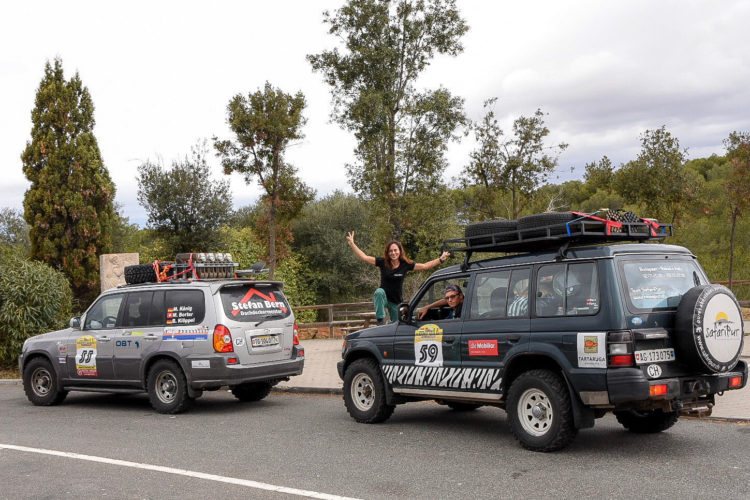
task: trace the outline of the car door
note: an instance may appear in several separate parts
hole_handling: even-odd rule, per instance
[[[161,290],[154,291],[148,290],[130,292],[126,294],[122,316],[121,327],[117,329],[114,339],[114,374],[121,383],[140,383],[141,365],[148,354],[159,348],[165,319],[164,296],[165,292]]]
[[[82,330],[74,332],[68,339],[66,346],[67,369],[69,378],[80,382],[97,384],[114,379],[113,361],[114,341],[122,307],[124,294],[107,294],[99,298],[87,311],[84,317]]]
[[[459,340],[463,322],[462,318],[447,318],[449,311],[447,307],[435,308],[423,319],[417,319],[417,309],[433,303],[444,298],[447,285],[457,285],[463,291],[468,281],[466,276],[433,280],[424,287],[410,309],[411,321],[398,323],[394,339],[394,350],[395,364],[383,366],[384,373],[396,392],[419,395],[434,395],[459,385],[461,380],[461,361]]]
[[[479,391],[488,391],[499,395],[500,385],[506,365],[513,356],[528,349],[530,325],[528,303],[528,289],[531,268],[524,268],[494,270],[475,274],[470,293],[470,311],[464,322],[460,343],[462,369],[474,373],[469,388]]]

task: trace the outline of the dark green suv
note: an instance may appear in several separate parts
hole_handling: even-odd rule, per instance
[[[580,428],[592,427],[595,420],[612,410],[620,423],[630,431],[642,433],[660,432],[672,426],[683,413],[710,414],[717,393],[744,387],[748,373],[747,363],[739,359],[743,341],[741,310],[732,292],[722,286],[712,285],[694,255],[683,247],[649,243],[671,234],[671,227],[646,218],[630,222],[572,212],[533,215],[516,221],[495,221],[468,226],[465,239],[447,241],[450,251],[465,253],[464,263],[434,272],[408,304],[402,304],[399,322],[348,334],[337,370],[344,381],[344,401],[351,416],[360,422],[375,423],[388,419],[397,404],[430,398],[457,410],[472,410],[487,404],[506,409],[511,431],[524,447],[537,451],[551,451],[568,446]],[[460,317],[453,317],[452,308],[438,304],[452,284],[464,293]],[[472,260],[481,251],[486,258]]]

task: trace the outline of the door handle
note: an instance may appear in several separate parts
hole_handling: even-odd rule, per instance
[[[97,340],[104,342],[108,342],[112,340],[111,339],[110,337],[105,335],[100,335],[102,336],[97,336]]]
[[[142,337],[146,340],[155,340],[159,338],[156,334],[147,334]]]
[[[506,337],[509,342],[516,342],[520,340],[521,339],[521,335],[519,334],[515,334],[513,335],[509,335]]]
[[[449,345],[454,343],[455,339],[454,337],[447,337],[449,338],[444,338],[443,341],[444,344],[448,344]]]

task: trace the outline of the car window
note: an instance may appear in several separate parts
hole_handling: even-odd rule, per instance
[[[507,317],[529,317],[529,301],[528,297],[530,281],[530,269],[517,269],[512,271],[509,287],[509,294],[507,308]]]
[[[202,322],[205,315],[205,304],[203,292],[200,290],[167,290],[165,296],[165,323],[172,326],[183,325],[190,325]]]
[[[502,271],[495,271],[477,274],[475,278],[475,283],[472,291],[471,306],[471,318],[476,319],[488,319],[505,317],[508,292],[511,272],[507,270]]]
[[[145,291],[141,292],[131,292],[127,294],[127,302],[124,310],[122,323],[123,327],[145,326],[149,325],[149,317],[151,310],[151,305],[154,293],[151,291]]]
[[[110,295],[100,298],[89,310],[86,314],[85,320],[84,329],[110,329],[115,328],[120,308],[123,298],[121,293],[116,295]]]
[[[559,264],[540,266],[537,272],[536,281],[536,292],[535,307],[536,315],[540,317],[566,315],[592,315],[597,313],[599,309],[599,288],[596,265],[590,261],[583,263]]]
[[[621,263],[620,269],[627,291],[626,296],[630,307],[638,310],[663,309],[676,308],[681,300],[683,294],[694,287],[705,283],[696,265],[691,261],[681,261],[645,260],[629,260]]]
[[[291,315],[291,309],[283,293],[274,287],[262,286],[257,286],[249,284],[243,284],[239,286],[224,286],[220,291],[221,300],[226,317],[232,320],[242,322],[255,322],[271,318],[283,318]]]
[[[449,291],[445,290],[450,286],[457,286],[464,299],[468,283],[468,277],[463,276],[433,281],[424,291],[419,297],[416,302],[416,306],[413,311],[415,321],[417,312],[420,308],[424,308],[444,299],[447,293],[451,295],[457,292],[453,290]],[[430,308],[421,320],[432,320],[455,319],[460,316],[464,316],[463,304],[457,309],[458,317],[455,310],[447,305],[437,306]]]
[[[165,290],[154,291],[150,307],[148,326],[162,326],[166,324],[166,313],[164,304],[165,298]]]

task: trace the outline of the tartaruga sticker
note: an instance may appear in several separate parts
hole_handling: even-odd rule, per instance
[[[604,332],[596,333],[578,333],[577,338],[577,355],[578,367],[583,368],[607,368],[605,336]]]

